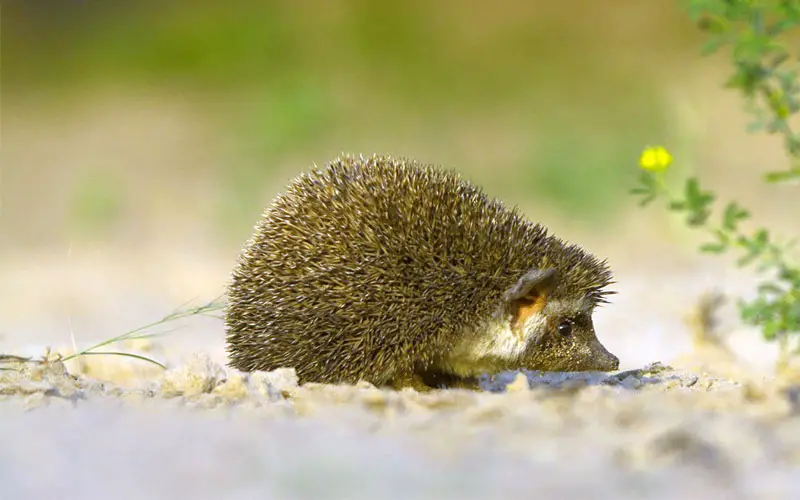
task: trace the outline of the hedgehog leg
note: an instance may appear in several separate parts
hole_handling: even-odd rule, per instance
[[[420,374],[414,373],[407,373],[409,374],[397,375],[387,384],[396,390],[400,390],[407,387],[412,388],[418,392],[428,392],[437,389],[437,387],[428,384]]]
[[[482,390],[480,386],[479,381],[477,377],[463,377],[453,376],[448,378],[445,384],[447,388],[454,389],[466,389],[474,391],[480,391]]]
[[[461,376],[445,372],[425,372],[420,376],[426,385],[443,389],[462,389],[477,390],[481,388],[477,377],[469,377]]]

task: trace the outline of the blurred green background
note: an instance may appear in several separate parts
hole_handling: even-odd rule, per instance
[[[637,156],[646,144],[664,143],[679,157],[677,168],[690,169],[711,158],[749,158],[713,141],[714,120],[736,132],[744,126],[736,96],[721,95],[725,58],[700,59],[700,35],[674,0],[476,1],[447,0],[438,2],[194,0],[115,2],[104,0],[5,1],[2,7],[3,228],[5,244],[17,247],[66,242],[137,242],[180,239],[238,249],[271,197],[296,173],[342,153],[389,153],[456,168],[510,204],[520,204],[530,217],[582,231],[605,233],[636,206],[627,192],[635,181]],[[728,113],[710,113],[714,105]]]

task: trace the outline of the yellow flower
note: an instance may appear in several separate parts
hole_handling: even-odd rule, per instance
[[[660,172],[666,170],[672,162],[672,155],[662,146],[657,146],[655,147],[648,147],[641,154],[639,162],[642,169],[654,172]]]

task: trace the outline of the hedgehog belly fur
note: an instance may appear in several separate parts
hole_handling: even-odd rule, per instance
[[[533,327],[524,329],[522,335],[513,332],[508,321],[501,321],[493,322],[480,329],[470,332],[465,332],[460,341],[437,364],[440,371],[463,377],[475,377],[485,373],[491,373],[510,369],[515,363],[521,359],[533,341],[533,333],[538,329],[544,327],[545,321],[544,316],[536,316],[530,320],[528,326]]]

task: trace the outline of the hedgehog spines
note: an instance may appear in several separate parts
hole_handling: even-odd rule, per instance
[[[611,276],[606,263],[548,233],[545,227],[525,220],[516,208],[508,208],[451,170],[443,170],[411,160],[373,154],[370,158],[341,156],[324,167],[300,175],[267,208],[232,273],[226,321],[230,365],[247,371],[267,370],[288,366],[296,368],[301,381],[386,383],[433,363],[438,353],[451,348],[458,334],[487,320],[494,313],[506,289],[528,270],[545,265],[557,268],[563,279],[554,296],[584,293],[595,305],[604,302]]]

